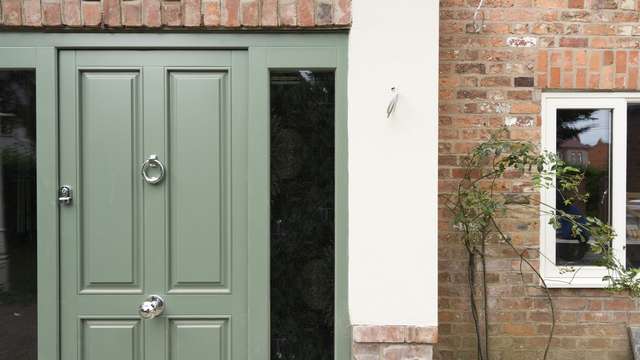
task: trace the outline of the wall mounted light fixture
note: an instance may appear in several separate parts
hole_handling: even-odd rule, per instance
[[[399,96],[399,92],[397,87],[392,87],[391,90],[392,94],[392,98],[387,108],[387,118],[389,118],[394,112],[396,108]]]

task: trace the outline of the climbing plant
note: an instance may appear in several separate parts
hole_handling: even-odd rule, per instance
[[[506,245],[519,260],[519,271],[524,285],[527,268],[539,281],[546,297],[551,315],[551,325],[542,359],[548,358],[551,341],[554,335],[556,318],[552,296],[536,265],[530,261],[532,257],[531,248],[519,248],[513,241],[510,233],[504,230],[499,219],[508,218],[509,211],[519,207],[539,212],[557,230],[564,226],[570,229],[571,237],[588,246],[598,259],[596,265],[607,267],[608,275],[603,279],[612,291],[627,292],[633,296],[640,296],[640,269],[625,267],[614,255],[611,244],[616,234],[611,226],[597,217],[573,214],[564,209],[580,202],[583,206],[589,202],[590,194],[584,191],[586,178],[584,170],[566,163],[555,153],[540,150],[538,146],[528,141],[511,140],[509,130],[503,128],[491,134],[487,140],[474,147],[462,160],[463,173],[455,191],[443,196],[445,205],[452,216],[456,238],[463,244],[467,254],[467,272],[471,313],[474,321],[477,340],[477,358],[481,360],[490,359],[489,340],[487,274],[488,243],[494,239]],[[536,189],[554,189],[558,195],[559,204],[549,204],[541,201],[538,194],[522,194],[516,202],[498,190],[498,180],[514,173],[524,178],[529,178]],[[566,267],[561,271],[578,272],[580,268]],[[539,254],[542,261],[554,261],[543,254]]]

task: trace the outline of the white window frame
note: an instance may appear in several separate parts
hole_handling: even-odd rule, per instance
[[[626,261],[626,188],[627,176],[626,172],[627,128],[627,104],[640,103],[640,93],[629,93],[625,92],[607,93],[573,92],[575,93],[543,93],[541,98],[542,104],[542,149],[556,153],[556,117],[558,109],[612,109],[610,157],[610,210],[611,224],[617,235],[613,242],[613,249],[614,255],[625,267]],[[566,271],[569,267],[556,265],[556,231],[549,223],[549,215],[540,215],[540,234],[541,238],[540,257],[540,268],[542,277],[549,288],[602,288],[608,286],[607,282],[603,281],[603,277],[609,275],[606,268],[597,266],[574,266],[575,271]],[[555,205],[555,189],[541,189],[541,199],[543,203]]]

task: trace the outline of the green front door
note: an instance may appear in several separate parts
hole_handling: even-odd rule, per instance
[[[60,184],[71,187],[71,201],[60,208],[61,316],[61,360],[212,360],[247,359],[248,307],[247,248],[247,53],[241,51],[64,51],[59,54]],[[142,320],[138,308],[151,294],[164,298],[165,308],[156,318]]]

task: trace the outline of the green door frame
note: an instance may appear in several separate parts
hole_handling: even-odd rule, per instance
[[[48,311],[38,311],[38,348],[39,360],[59,360],[59,210],[57,201],[58,173],[58,52],[64,49],[233,49],[249,51],[249,197],[253,203],[249,207],[249,322],[266,326],[251,328],[249,335],[249,359],[254,360],[269,360],[269,305],[265,298],[269,291],[269,274],[258,270],[269,264],[269,238],[270,230],[269,213],[270,147],[268,135],[270,128],[269,75],[271,70],[293,69],[334,70],[336,91],[335,160],[335,232],[336,236],[335,265],[335,359],[342,360],[350,359],[351,335],[348,313],[348,294],[347,193],[348,189],[347,166],[347,53],[348,37],[347,32],[314,33],[69,33],[34,33],[4,32],[0,38],[0,69],[36,69],[36,111],[38,234],[38,307]]]

